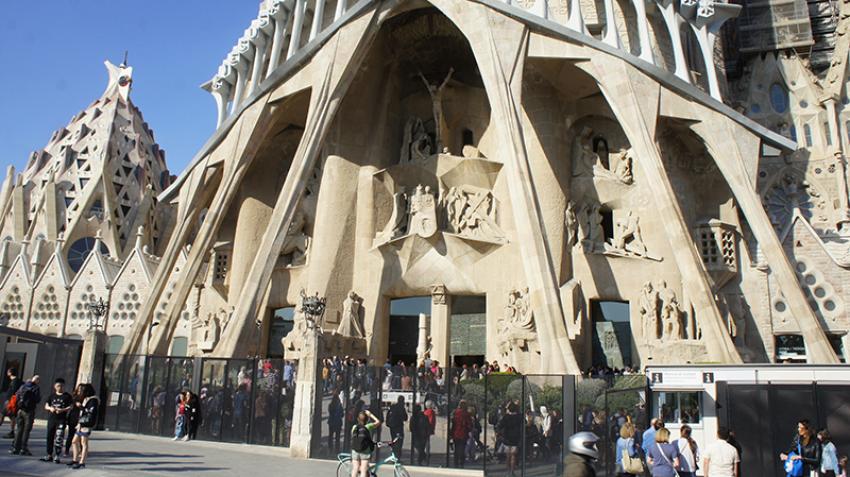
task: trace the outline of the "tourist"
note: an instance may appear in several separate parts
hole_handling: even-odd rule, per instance
[[[387,411],[385,421],[390,431],[391,440],[394,442],[393,446],[393,450],[396,456],[401,460],[404,441],[404,426],[409,417],[406,411],[404,396],[399,395],[395,404],[391,405]]]
[[[199,397],[192,392],[188,390],[184,392],[185,405],[186,433],[183,440],[192,440],[196,439],[197,432],[201,422],[201,401]]]
[[[648,446],[647,459],[653,477],[676,477],[677,473],[676,469],[680,466],[679,449],[677,445],[669,443],[670,433],[668,429],[664,428],[659,428],[656,432],[654,438],[654,445]]]
[[[517,467],[518,455],[522,437],[522,418],[518,412],[518,407],[516,403],[511,402],[506,407],[506,412],[499,421],[496,427],[497,436],[501,438],[505,452],[509,475],[513,476]]]
[[[356,422],[351,432],[351,444],[352,448],[351,455],[352,468],[351,477],[369,477],[369,464],[375,445],[372,439],[372,432],[381,425],[381,421],[369,410],[365,410],[358,413]]]
[[[835,477],[839,472],[839,465],[836,447],[832,441],[829,433],[825,428],[816,434],[820,442],[822,449],[820,472],[821,477]]]
[[[453,413],[451,421],[451,435],[454,446],[454,464],[455,468],[463,468],[465,464],[466,443],[468,436],[471,431],[471,420],[467,408],[467,402],[461,399]]]
[[[839,463],[840,473],[836,476],[839,477],[848,477],[848,456],[840,456]]]
[[[20,454],[26,456],[32,455],[28,448],[28,442],[30,434],[35,418],[35,414],[38,404],[41,400],[41,395],[39,386],[40,376],[34,375],[31,379],[22,385],[18,390],[15,395],[17,413],[16,418],[16,428],[13,446],[10,450],[11,454],[16,455]]]
[[[737,441],[736,436],[734,430],[729,429],[729,437],[727,440],[729,444],[733,446],[736,450],[738,454],[738,462],[736,465],[736,470],[738,473],[738,475],[741,475],[741,463],[743,460],[743,448],[739,442]]]
[[[482,431],[480,420],[475,406],[469,406],[468,411],[471,425],[466,444],[466,456],[467,460],[477,461],[477,452],[485,447],[480,438]]]
[[[627,422],[619,429],[619,437],[616,442],[615,469],[618,477],[634,477],[635,474],[628,473],[623,465],[624,455],[633,458],[638,458],[638,447],[635,442],[634,438],[635,432],[635,427],[631,422]]]
[[[550,455],[554,456],[558,459],[560,459],[561,453],[563,433],[564,427],[563,429],[564,422],[561,413],[558,409],[554,409],[551,411],[552,421],[551,434],[548,440]]]
[[[548,460],[549,456],[549,447],[548,443],[551,436],[552,428],[552,417],[547,407],[545,406],[540,406],[539,410],[540,414],[539,419],[540,423],[541,437],[540,443],[544,458]]]
[[[416,461],[418,465],[423,465],[426,460],[426,448],[430,438],[431,432],[431,426],[428,417],[422,411],[420,404],[415,404],[412,409],[409,428],[411,433],[414,455],[411,455],[411,461]]]
[[[10,423],[10,432],[4,436],[7,438],[14,438],[15,434],[16,420],[16,408],[15,395],[24,382],[18,377],[17,369],[13,368],[9,368],[6,373],[9,383],[6,396],[3,403],[3,407],[0,411],[0,427],[8,416]]]
[[[75,436],[75,432],[79,421],[81,406],[83,398],[82,395],[82,384],[77,384],[72,395],[72,407],[67,416],[67,423],[63,457],[70,457],[72,443]]]
[[[60,463],[60,457],[64,448],[65,432],[67,424],[67,417],[69,412],[74,406],[72,396],[64,390],[65,381],[61,378],[57,378],[54,383],[54,393],[50,396],[45,404],[44,409],[48,413],[46,443],[47,452],[45,457],[40,460],[47,462],[55,461],[56,463]]]
[[[808,476],[811,472],[819,469],[821,461],[821,447],[808,420],[804,419],[798,422],[797,433],[786,453],[780,454],[780,458],[783,462],[789,459],[794,460],[802,461],[803,475]]]
[[[662,420],[658,418],[652,418],[650,422],[649,428],[642,434],[642,438],[641,445],[644,455],[647,455],[650,447],[654,446],[655,442],[655,438],[656,432],[665,426]]]
[[[72,445],[72,461],[68,465],[75,469],[84,468],[86,459],[89,452],[89,440],[93,429],[97,423],[99,402],[95,395],[94,387],[90,384],[82,384],[81,391],[82,402],[78,404],[80,408],[80,415]]]
[[[181,440],[186,434],[186,407],[185,398],[183,393],[178,393],[176,399],[175,421],[174,434],[173,440]]]
[[[569,453],[564,462],[564,477],[595,477],[595,472],[593,463],[599,458],[599,452],[597,446],[599,439],[597,435],[591,432],[584,431],[573,435],[568,439],[568,447]]]
[[[738,464],[740,461],[738,451],[728,442],[730,435],[729,430],[724,427],[720,427],[717,432],[717,440],[707,448],[703,456],[703,469],[705,477],[738,477]]]
[[[328,427],[328,447],[331,452],[338,453],[340,444],[341,432],[343,424],[344,412],[343,405],[340,398],[340,394],[335,389],[332,393],[331,401],[328,408],[328,419],[327,423]]]
[[[680,477],[696,477],[697,464],[699,461],[699,450],[696,442],[692,437],[692,429],[689,425],[685,424],[680,428],[680,437],[678,441],[679,452],[681,457],[680,461],[681,465],[679,469],[679,473]]]
[[[430,463],[430,442],[431,436],[435,435],[436,429],[436,406],[432,400],[425,400],[425,408],[423,412],[428,421],[429,427],[429,434],[427,438],[426,446],[426,450],[428,461]]]
[[[525,412],[525,419],[524,423],[525,433],[524,451],[527,459],[533,457],[534,452],[540,449],[541,435],[540,429],[533,413],[530,409]]]

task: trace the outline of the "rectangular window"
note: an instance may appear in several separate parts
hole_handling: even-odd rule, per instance
[[[699,424],[701,421],[701,392],[697,391],[679,391],[673,392],[661,391],[653,394],[653,417],[660,417],[665,423],[682,424]]]
[[[215,261],[214,278],[216,282],[223,282],[226,278],[228,269],[229,257],[229,253],[222,251],[220,251],[215,253]]]
[[[805,363],[807,359],[804,338],[800,335],[777,335],[775,338],[775,358],[777,362],[798,363]]]
[[[828,334],[827,336],[834,351],[838,357],[841,363],[845,363],[846,361],[844,353],[844,349],[843,340],[844,335],[838,334]]]

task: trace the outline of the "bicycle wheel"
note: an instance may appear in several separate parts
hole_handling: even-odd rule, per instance
[[[394,477],[410,477],[410,475],[408,471],[402,466],[404,465],[396,465],[394,469]]]
[[[350,460],[339,461],[341,462],[338,465],[336,476],[339,477],[350,477],[352,473],[352,465]]]

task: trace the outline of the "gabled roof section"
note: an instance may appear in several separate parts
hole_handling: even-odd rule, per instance
[[[15,276],[16,270],[23,275],[25,280],[28,285],[32,285],[32,275],[27,254],[26,253],[26,248],[24,247],[19,255],[15,259],[9,271],[0,283],[0,288],[4,288],[10,279]]]
[[[143,245],[144,235],[144,228],[140,226],[137,231],[135,245],[130,254],[128,255],[120,269],[117,273],[114,281],[117,282],[132,262],[137,261],[149,284],[152,282],[154,274],[159,263],[157,258],[147,252],[147,246]]]
[[[101,242],[100,237],[97,237],[93,250],[89,254],[72,282],[71,287],[73,288],[76,284],[86,273],[85,273],[89,267],[95,267],[106,285],[111,288],[119,272],[121,267],[120,263],[105,256],[100,252]]]
[[[44,279],[51,268],[57,268],[58,274],[61,278],[62,284],[66,289],[70,288],[73,278],[73,274],[62,252],[62,240],[58,240],[53,254],[49,257],[47,262],[43,269],[36,279],[33,288],[37,288]]]
[[[780,239],[781,243],[785,244],[795,227],[798,221],[799,221],[803,229],[813,237],[817,243],[836,265],[843,268],[850,268],[850,237],[844,237],[832,232],[826,236],[833,239],[826,243],[808,221],[800,212],[799,209],[795,209],[792,218],[780,235]]]

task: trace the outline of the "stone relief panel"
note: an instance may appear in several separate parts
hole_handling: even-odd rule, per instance
[[[648,345],[657,341],[674,341],[683,340],[689,337],[685,330],[684,314],[675,292],[667,284],[663,279],[654,283],[648,280],[644,285],[640,295],[638,309],[644,340]]]
[[[568,246],[576,247],[580,246],[584,253],[593,253],[616,257],[630,257],[661,261],[661,258],[650,254],[643,238],[640,222],[640,218],[633,210],[625,209],[617,211],[621,216],[616,219],[611,218],[614,223],[614,232],[612,238],[607,238],[603,225],[605,212],[613,215],[613,211],[606,211],[602,205],[591,199],[578,206],[571,200],[567,205],[564,216]]]
[[[498,225],[497,214],[497,200],[490,191],[471,186],[451,187],[443,199],[443,205],[445,212],[447,224],[447,231],[468,238],[493,242],[505,242],[505,234]]]
[[[527,287],[522,289],[514,289],[510,291],[504,315],[498,322],[498,347],[501,354],[506,356],[515,351],[533,351],[540,352],[537,348],[537,331],[533,312],[530,302],[529,290]]]
[[[622,149],[614,153],[610,152],[607,140],[601,136],[595,136],[592,127],[586,126],[581,129],[577,139],[573,155],[573,178],[583,177],[616,182],[626,185],[631,185],[634,180],[632,169],[632,152],[628,149]]]

